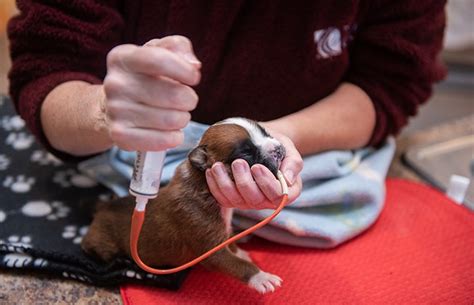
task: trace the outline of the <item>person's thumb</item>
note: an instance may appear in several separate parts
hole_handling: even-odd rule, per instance
[[[285,177],[286,180],[289,185],[293,185],[295,182],[303,167],[303,161],[301,156],[291,140],[285,138],[280,140],[285,147],[286,155],[281,164],[280,169]]]

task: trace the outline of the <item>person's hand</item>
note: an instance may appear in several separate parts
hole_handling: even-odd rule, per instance
[[[117,46],[108,53],[107,60],[107,73],[103,85],[106,98],[102,105],[111,140],[119,147],[126,150],[157,151],[174,147],[182,143],[184,137],[181,129],[187,125],[191,117],[190,113],[197,105],[198,97],[194,90],[190,87],[198,84],[200,80],[200,70],[201,64],[194,54],[191,43],[188,39],[182,36],[170,36],[160,39],[154,39],[148,42],[143,47],[129,44]]]
[[[281,186],[279,182],[268,168],[260,164],[255,164],[250,168],[247,162],[242,159],[237,159],[232,164],[232,173],[235,183],[230,178],[223,164],[219,162],[213,165],[211,169],[206,170],[206,179],[210,190],[212,194],[221,206],[242,209],[274,209],[280,204],[282,193]],[[293,202],[300,194],[302,189],[302,181],[300,175],[303,165],[303,161],[301,156],[289,138],[266,127],[266,130],[282,144],[286,150],[286,156],[282,162],[280,169],[284,175],[289,187],[289,203]]]

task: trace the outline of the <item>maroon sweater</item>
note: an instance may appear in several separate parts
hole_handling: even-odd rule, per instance
[[[175,34],[183,35],[191,38],[196,55],[202,62],[202,79],[196,90],[201,100],[192,115],[196,122],[210,123],[232,116],[242,116],[258,120],[271,120],[302,109],[332,93],[341,82],[348,81],[360,86],[372,99],[377,114],[376,127],[369,144],[378,145],[390,134],[396,134],[407,121],[408,117],[415,114],[419,105],[428,99],[432,90],[432,84],[444,76],[444,68],[436,59],[441,48],[445,19],[444,10],[445,0],[396,0],[282,1],[278,0],[258,1],[248,0],[214,1],[171,0],[109,1],[84,0],[80,1],[18,0],[20,15],[10,21],[8,31],[11,42],[12,68],[9,75],[11,95],[18,111],[32,131],[46,147],[67,160],[67,155],[55,152],[48,143],[42,131],[39,112],[41,104],[47,94],[57,85],[68,80],[82,80],[92,83],[100,83],[106,74],[105,54],[114,46],[125,43],[143,44],[150,39]]]

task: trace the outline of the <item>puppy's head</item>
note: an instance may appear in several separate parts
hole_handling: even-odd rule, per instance
[[[285,150],[283,145],[278,141],[267,133],[264,128],[254,121],[242,118],[230,118],[212,125],[204,134],[198,146],[190,152],[188,158],[193,167],[199,170],[204,171],[209,168],[216,162],[222,162],[229,168],[230,164],[237,159],[243,159],[247,161],[250,166],[258,163],[265,166],[276,176],[279,167],[285,155]]]

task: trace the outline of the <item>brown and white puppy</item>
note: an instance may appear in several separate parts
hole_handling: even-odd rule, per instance
[[[178,266],[195,258],[229,238],[231,231],[232,209],[221,207],[211,194],[206,183],[205,170],[209,168],[216,162],[222,162],[230,173],[231,163],[236,159],[244,159],[251,165],[258,163],[263,164],[276,175],[280,164],[285,155],[284,147],[255,122],[241,118],[231,118],[211,126],[204,134],[198,146],[191,151],[187,159],[179,165],[170,183],[161,189],[157,198],[150,201],[147,206],[146,215],[139,241],[139,253],[145,263],[153,267],[166,266]],[[129,240],[132,213],[135,205],[133,197],[126,197],[111,202],[99,204],[93,221],[82,243],[83,251],[108,262],[115,257],[126,255],[130,257]],[[209,257],[201,263],[207,268],[224,272],[244,282],[261,293],[269,292],[281,285],[281,279],[277,276],[261,271],[252,261],[247,253],[234,244]]]

